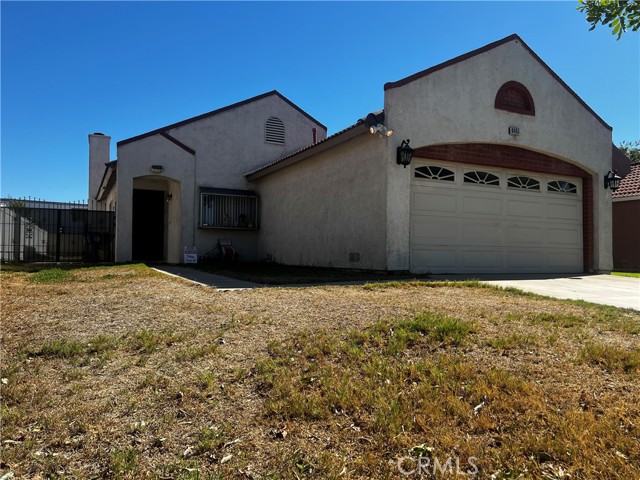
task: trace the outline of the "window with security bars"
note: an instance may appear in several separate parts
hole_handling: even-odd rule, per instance
[[[548,192],[566,193],[570,194],[577,193],[577,186],[571,182],[565,181],[550,181],[547,185]]]
[[[222,189],[201,189],[201,206],[200,213],[201,217],[200,226],[206,228],[253,229],[257,229],[258,202],[258,198],[255,193],[248,191],[238,191]]]
[[[283,122],[279,118],[275,117],[269,117],[265,124],[265,142],[275,144],[285,145],[285,127]]]
[[[499,177],[491,173],[480,171],[472,171],[464,173],[464,183],[470,183],[484,185],[489,185],[500,186]]]
[[[449,181],[454,181],[454,172],[450,170],[443,167],[435,166],[432,165],[428,166],[417,167],[414,172],[415,178],[422,178],[434,180]]]
[[[510,188],[515,188],[531,190],[540,190],[540,182],[534,178],[523,176],[516,176],[508,178],[507,185]]]

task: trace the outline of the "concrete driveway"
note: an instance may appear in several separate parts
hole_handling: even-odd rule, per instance
[[[640,310],[640,278],[616,276],[605,274],[594,274],[590,275],[564,275],[558,276],[538,275],[506,276],[508,275],[483,276],[475,277],[487,283],[504,287],[513,287],[525,291],[562,299],[586,300],[590,302],[619,307]]]

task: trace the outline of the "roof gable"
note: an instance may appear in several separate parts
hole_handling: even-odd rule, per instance
[[[208,118],[233,109],[243,106],[274,95],[278,97],[293,108],[321,127],[326,131],[327,127],[321,123],[285,97],[276,90],[271,91],[227,106],[172,124],[117,142],[118,147],[145,138],[158,134],[166,133],[169,130]]]
[[[612,128],[583,100],[530,48],[516,33],[509,36],[462,55],[394,82],[389,82],[384,85],[385,91],[395,88],[401,87],[433,73],[492,50],[507,43],[514,41],[518,41],[533,58],[566,90],[589,112],[607,129],[612,130]]]

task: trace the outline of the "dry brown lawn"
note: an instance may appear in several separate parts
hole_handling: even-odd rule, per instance
[[[159,274],[145,267],[136,265],[72,270],[64,275],[47,277],[32,273],[2,274],[2,452],[0,476],[13,471],[15,478],[275,478],[420,478],[417,460],[421,456],[423,478],[456,478],[456,461],[461,465],[457,478],[640,478],[640,313],[549,299],[470,284],[400,284],[342,287],[278,288],[220,292]]]

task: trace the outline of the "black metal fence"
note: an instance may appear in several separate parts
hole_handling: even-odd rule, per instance
[[[115,226],[115,212],[97,202],[84,203],[60,202],[51,202],[27,198],[29,199],[0,199],[0,261],[6,262],[114,262]]]

